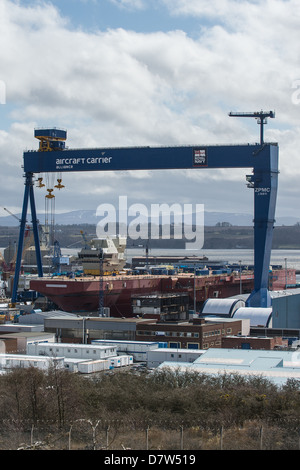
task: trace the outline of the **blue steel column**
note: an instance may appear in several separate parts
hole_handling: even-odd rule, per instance
[[[278,146],[272,145],[268,154],[268,159],[265,158],[262,151],[256,155],[256,162],[252,181],[254,185],[254,290],[250,295],[246,303],[249,307],[271,307],[271,297],[268,289],[269,275],[269,268],[271,259],[271,255],[274,224],[278,181]]]
[[[23,204],[21,219],[20,225],[18,246],[16,262],[14,280],[13,284],[12,297],[11,299],[12,303],[15,303],[17,298],[17,291],[18,287],[20,270],[21,266],[24,238],[25,229],[27,214],[29,193],[32,182],[32,173],[25,173],[25,186]]]
[[[32,224],[34,236],[35,246],[36,259],[38,272],[39,277],[43,277],[42,259],[41,256],[40,244],[38,228],[38,222],[36,212],[35,201],[34,197],[33,184],[32,179],[31,182],[29,191],[31,210],[32,220]]]

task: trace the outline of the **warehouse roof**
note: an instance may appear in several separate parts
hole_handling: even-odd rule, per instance
[[[232,316],[235,311],[240,307],[244,307],[245,303],[242,299],[234,298],[226,298],[228,299],[220,298],[222,299],[216,298],[208,298],[204,303],[202,310],[202,315],[214,314],[217,315],[227,315]]]
[[[272,307],[268,308],[250,307],[241,307],[236,310],[233,315],[233,319],[250,319],[250,326],[263,326],[267,327],[271,326],[272,312]]]
[[[169,362],[165,362],[160,365],[159,369],[167,367],[172,369],[197,371],[197,372],[211,375],[236,374],[246,376],[259,376],[274,382],[277,385],[283,385],[289,378],[292,379],[300,380],[300,351],[254,350],[230,349],[210,348],[192,363]]]

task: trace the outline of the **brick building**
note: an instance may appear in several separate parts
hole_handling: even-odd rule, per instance
[[[227,319],[223,321],[219,319],[215,322],[207,322],[203,319],[194,319],[189,322],[179,322],[175,323],[167,322],[150,322],[137,324],[136,333],[136,341],[140,341],[167,342],[169,347],[188,349],[197,349],[222,348],[222,338],[228,335],[242,335],[242,320],[237,320]]]
[[[223,338],[222,339],[222,348],[233,349],[244,349],[265,350],[269,350],[281,348],[281,349],[285,348],[286,350],[288,347],[288,339],[284,339],[278,336],[274,337],[253,337],[248,336],[244,337],[245,336],[236,337],[228,336]]]

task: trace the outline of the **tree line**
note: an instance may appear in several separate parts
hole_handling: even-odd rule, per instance
[[[218,449],[222,438],[222,447],[228,449],[252,450],[261,447],[261,430],[264,430],[264,448],[274,450],[299,449],[300,413],[300,383],[292,379],[280,388],[262,377],[244,377],[228,374],[217,376],[210,376],[191,371],[183,372],[167,370],[150,372],[117,371],[85,376],[54,368],[46,372],[33,368],[26,369],[16,368],[0,377],[0,450],[16,449],[26,445],[32,447],[39,445],[46,449],[145,449],[146,445],[153,449],[179,449],[184,443],[184,449]]]

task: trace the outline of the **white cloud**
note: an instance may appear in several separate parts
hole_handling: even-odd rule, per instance
[[[25,8],[21,2],[2,0],[0,4],[0,59],[1,67],[0,78],[6,85],[6,100],[9,111],[9,122],[0,134],[0,157],[6,182],[5,197],[13,207],[22,202],[21,165],[23,148],[38,148],[33,138],[33,128],[39,126],[56,126],[68,129],[68,146],[76,148],[127,145],[152,145],[207,144],[258,141],[259,129],[255,122],[229,118],[227,114],[230,110],[257,111],[262,108],[276,110],[276,120],[270,120],[266,129],[266,138],[280,143],[281,179],[279,209],[285,211],[285,200],[291,201],[286,189],[290,177],[300,172],[300,160],[297,149],[299,145],[299,106],[292,102],[292,83],[300,78],[299,61],[299,4],[294,0],[241,1],[233,0],[208,1],[196,0],[161,0],[173,15],[199,17],[199,36],[191,38],[187,32],[177,30],[144,34],[122,29],[88,32],[69,28],[69,24],[50,3],[41,3]],[[221,209],[218,198],[222,192],[222,206],[226,204],[223,196],[228,181],[230,196],[234,190],[231,185],[236,184],[241,197],[230,199],[235,211],[241,210],[250,197],[244,179],[238,182],[239,173],[222,171],[214,173],[185,174],[156,172],[136,173],[120,173],[116,175],[66,175],[66,191],[59,198],[66,208],[94,208],[103,201],[99,201],[100,196],[108,201],[118,194],[161,202],[191,199],[208,205],[209,210]],[[126,1],[117,4],[129,7],[142,8],[143,2]],[[209,23],[203,23],[202,17],[209,18]]]
[[[110,2],[122,8],[132,9],[137,10],[143,9],[146,7],[145,2],[145,0],[110,0]]]

